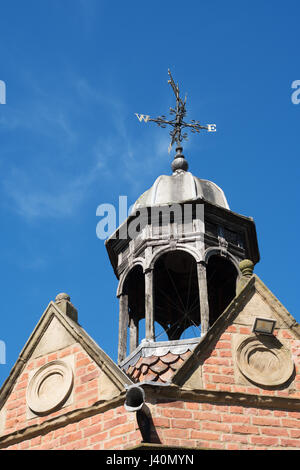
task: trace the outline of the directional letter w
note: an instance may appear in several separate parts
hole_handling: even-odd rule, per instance
[[[146,122],[149,120],[150,116],[148,115],[139,114],[135,113],[135,114],[141,123],[144,120]]]

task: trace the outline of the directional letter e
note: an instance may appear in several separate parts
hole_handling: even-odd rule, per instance
[[[0,80],[0,104],[6,104],[6,86],[4,81]]]

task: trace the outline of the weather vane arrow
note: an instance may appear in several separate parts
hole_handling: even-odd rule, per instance
[[[188,134],[182,130],[185,129],[189,130],[193,133],[198,133],[202,130],[206,130],[209,132],[216,132],[216,124],[208,124],[205,126],[201,125],[199,121],[191,120],[188,124],[184,119],[186,115],[186,95],[184,101],[181,99],[178,84],[176,85],[171,74],[170,70],[168,70],[169,78],[168,82],[171,86],[174,92],[176,99],[176,108],[170,108],[170,113],[174,118],[168,120],[165,115],[160,116],[156,118],[152,118],[148,115],[135,113],[140,122],[144,121],[145,123],[150,122],[154,122],[160,127],[164,128],[168,125],[172,127],[170,132],[171,140],[168,150],[170,152],[175,141],[177,145],[176,149],[177,151],[175,158],[184,158],[181,153],[182,149],[181,142],[188,139]],[[181,168],[176,165],[176,169],[184,169],[186,168]],[[184,166],[188,167],[185,159],[185,162]]]

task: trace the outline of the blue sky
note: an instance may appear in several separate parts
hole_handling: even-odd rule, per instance
[[[299,239],[299,140],[300,106],[292,103],[292,81],[300,79],[299,60],[299,2],[259,1],[165,1],[43,0],[0,0],[0,79],[6,83],[6,105],[0,105],[0,203],[1,231],[0,264],[1,288],[0,339],[6,343],[6,365],[0,365],[0,384],[4,381],[48,303],[60,292],[67,292],[78,310],[80,323],[108,354],[116,361],[118,329],[118,304],[115,296],[117,285],[103,242],[96,237],[96,207],[104,202],[117,205],[119,195],[127,195],[130,205],[162,174],[170,174],[171,157],[167,150],[169,142],[168,132],[153,125],[139,124],[134,112],[156,115],[166,114],[174,101],[167,74],[169,67],[183,94],[187,93],[188,118],[217,124],[217,132],[192,136],[183,148],[192,173],[201,178],[212,180],[224,190],[232,211],[255,218],[261,257],[255,271],[296,319],[300,323],[298,285]]]

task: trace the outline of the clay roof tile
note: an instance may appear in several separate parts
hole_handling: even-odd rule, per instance
[[[174,354],[170,352],[168,353],[160,358],[161,360],[162,361],[167,364],[170,364],[178,360],[178,354]]]
[[[172,369],[169,368],[168,370],[159,376],[159,381],[165,383],[165,382],[169,382],[171,380],[174,373]]]
[[[168,364],[163,363],[160,359],[158,362],[153,365],[150,366],[151,371],[152,371],[158,374],[161,374],[168,370],[169,367]]]

